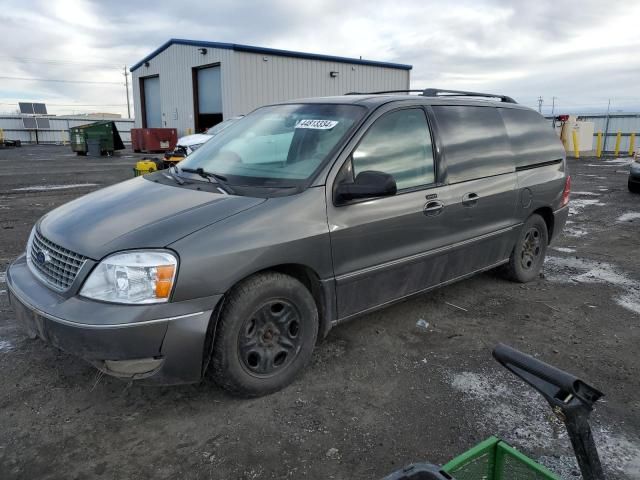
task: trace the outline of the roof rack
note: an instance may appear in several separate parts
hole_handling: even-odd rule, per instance
[[[350,92],[345,95],[371,95],[397,93],[419,93],[419,95],[427,97],[455,97],[462,96],[500,99],[501,102],[510,103],[517,103],[513,98],[505,95],[475,92],[454,90],[438,89],[434,88],[420,89],[395,90],[370,92]]]

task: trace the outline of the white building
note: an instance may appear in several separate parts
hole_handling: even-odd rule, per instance
[[[171,39],[132,67],[135,118],[135,127],[164,127],[177,128],[180,136],[188,131],[201,131],[229,117],[247,113],[262,105],[298,98],[338,95],[354,91],[400,90],[409,88],[411,65],[399,64],[289,51],[226,43]]]

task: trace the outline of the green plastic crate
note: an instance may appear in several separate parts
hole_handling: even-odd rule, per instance
[[[453,459],[441,468],[457,480],[561,480],[557,476],[541,465],[530,459],[503,441],[495,437],[490,437],[466,452]]]

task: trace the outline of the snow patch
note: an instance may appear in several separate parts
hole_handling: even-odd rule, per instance
[[[640,315],[640,282],[628,276],[614,265],[604,262],[600,262],[584,258],[566,257],[554,257],[550,256],[545,259],[545,277],[551,281],[567,283],[571,282],[599,284],[608,284],[622,290],[622,294],[613,299],[621,307]]]
[[[85,183],[83,184],[77,184],[55,185],[37,185],[12,189],[12,191],[42,191],[57,190],[78,188],[87,187],[91,187],[99,185],[95,183]]]
[[[585,191],[572,191],[571,193],[572,195],[591,196],[599,196],[602,194],[598,193],[591,192]]]
[[[14,346],[10,341],[0,339],[0,353],[7,352],[11,350],[13,350]]]
[[[582,237],[587,235],[588,233],[587,231],[579,228],[571,227],[566,227],[563,231],[564,234],[569,237]]]
[[[6,283],[6,272],[0,272],[0,283]]]
[[[640,212],[627,212],[620,216],[617,220],[619,222],[629,222],[638,219],[640,219]]]
[[[552,247],[552,249],[560,252],[567,253],[572,253],[576,252],[576,249],[567,247]]]
[[[606,204],[601,202],[597,199],[572,199],[569,204],[569,214],[574,215],[578,214],[587,206],[605,206]]]

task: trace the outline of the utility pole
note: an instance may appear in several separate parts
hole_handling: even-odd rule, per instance
[[[125,85],[126,90],[127,110],[127,114],[128,118],[131,118],[130,103],[129,91],[128,72],[126,64],[124,67]]]
[[[544,97],[540,96],[538,98],[538,107],[539,113],[541,113],[541,109],[543,102],[543,98]]]

